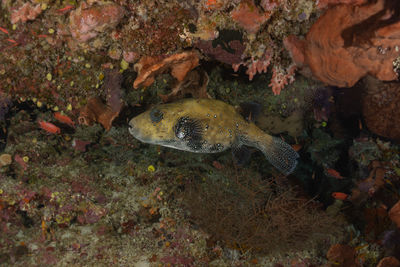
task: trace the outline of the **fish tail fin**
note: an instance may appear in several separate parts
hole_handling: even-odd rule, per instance
[[[261,150],[270,163],[281,172],[286,175],[288,175],[293,172],[297,164],[297,160],[299,157],[298,153],[288,144],[279,138],[275,137],[266,134],[261,142],[257,142],[257,148]]]

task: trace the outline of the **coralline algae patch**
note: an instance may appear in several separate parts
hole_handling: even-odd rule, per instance
[[[0,258],[5,265],[26,264],[75,264],[84,265],[94,261],[100,264],[130,264],[141,259],[144,249],[149,257],[161,249],[171,250],[170,245],[179,242],[189,242],[175,234],[179,216],[170,214],[166,205],[169,201],[166,176],[152,165],[157,163],[149,161],[150,151],[144,155],[135,148],[136,144],[125,129],[121,131],[113,129],[106,133],[99,127],[78,127],[75,133],[58,135],[50,134],[39,128],[25,111],[21,111],[12,119],[9,131],[7,146],[2,155],[0,198],[0,221],[2,236],[5,245],[0,248]],[[185,235],[191,235],[189,244],[194,244],[203,238],[200,233],[186,228]],[[72,147],[73,141],[84,140],[91,144],[85,152]],[[145,187],[138,181],[137,176],[147,183]],[[46,114],[36,114],[42,117]]]

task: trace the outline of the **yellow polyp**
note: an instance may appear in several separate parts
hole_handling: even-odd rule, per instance
[[[43,103],[39,101],[38,100],[36,104],[37,106],[37,107],[41,108],[43,105]]]
[[[67,111],[71,111],[72,110],[72,106],[73,105],[69,104],[67,106]]]
[[[154,172],[155,171],[155,167],[153,165],[149,165],[148,168],[147,168],[149,172]]]
[[[122,60],[120,64],[122,70],[124,70],[128,69],[129,65],[129,63],[123,59]]]
[[[27,156],[25,156],[22,158],[25,163],[27,163],[29,161],[29,157]]]

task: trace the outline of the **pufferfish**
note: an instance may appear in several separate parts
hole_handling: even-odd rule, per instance
[[[296,168],[298,155],[292,147],[279,138],[270,135],[264,132],[252,122],[246,120],[238,113],[234,107],[219,100],[207,99],[185,99],[176,102],[158,105],[147,111],[131,119],[129,123],[129,132],[136,138],[145,143],[154,144],[181,150],[199,153],[215,153],[224,151],[231,148],[235,151],[240,151],[243,146],[247,146],[254,147],[261,150],[270,163],[285,175],[289,174]]]

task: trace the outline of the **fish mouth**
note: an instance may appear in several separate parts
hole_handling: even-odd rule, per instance
[[[129,129],[128,129],[130,134],[134,136],[137,136],[138,133],[136,129],[134,128],[136,127],[130,126],[129,125]]]
[[[150,138],[146,138],[138,128],[130,125],[128,131],[129,129],[129,133],[135,138],[142,142],[146,143],[150,143],[151,141],[151,139]]]

